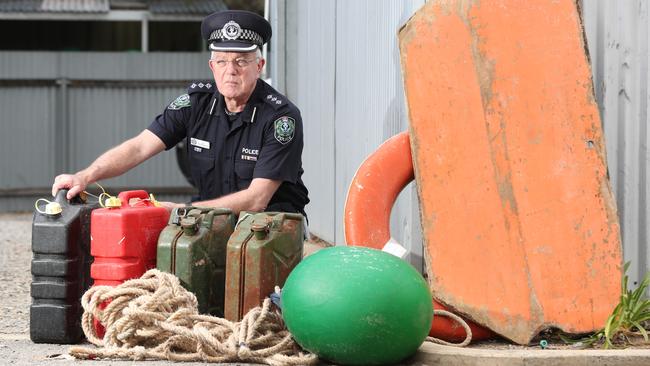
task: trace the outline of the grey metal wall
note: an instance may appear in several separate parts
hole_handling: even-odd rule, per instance
[[[620,1],[598,0],[583,0],[583,16],[590,54],[596,94],[604,126],[610,179],[616,196],[621,227],[625,260],[632,262],[629,273],[631,281],[638,282],[650,268],[650,260],[648,234],[649,215],[648,198],[649,188],[648,175],[650,164],[648,149],[650,134],[648,127],[648,53],[649,49],[648,2],[644,0],[624,0]]]
[[[0,178],[0,211],[31,210],[35,197],[41,197],[48,191],[55,175],[64,172],[74,172],[87,166],[102,152],[139,132],[176,97],[185,91],[189,80],[200,78],[211,79],[207,63],[208,53],[116,53],[55,52],[1,52],[0,57]],[[103,182],[106,186],[123,187],[154,187],[161,191],[186,192],[182,194],[164,195],[158,198],[180,200],[188,199],[188,185],[180,173],[173,152],[167,152],[156,157],[123,176]]]
[[[277,18],[275,26],[281,34],[279,41],[285,51],[277,57],[274,80],[302,110],[305,124],[305,181],[310,189],[312,202],[308,207],[314,233],[329,241],[343,243],[343,208],[348,186],[359,164],[385,139],[407,127],[396,36],[398,29],[424,2],[388,0],[377,1],[359,0],[317,2],[293,0],[276,0],[271,4]],[[629,274],[633,282],[638,282],[650,268],[650,255],[648,251],[648,178],[650,133],[648,129],[648,3],[644,0],[582,0],[582,6],[597,96],[604,125],[611,181],[616,195],[623,236],[625,259],[633,262]],[[394,210],[391,223],[393,236],[416,252],[421,245],[416,192],[409,187],[402,194]],[[412,259],[417,265],[418,257]]]
[[[337,202],[336,198],[337,188],[336,150],[338,146],[336,141],[335,92],[336,51],[335,46],[336,23],[330,20],[336,16],[336,1],[296,1],[287,3],[286,15],[289,19],[295,17],[296,23],[287,24],[285,50],[286,70],[290,70],[285,80],[287,93],[301,109],[305,130],[310,129],[305,135],[305,147],[303,153],[303,165],[306,170],[305,183],[310,189],[311,203],[306,207],[310,218],[310,230],[317,235],[329,241],[335,241]],[[312,74],[319,77],[302,77]]]
[[[275,85],[285,90],[287,94],[301,109],[306,132],[303,159],[305,170],[305,182],[310,190],[311,202],[306,209],[310,218],[310,230],[325,240],[341,244],[345,242],[343,234],[343,209],[349,184],[358,166],[381,142],[407,128],[407,124],[399,60],[399,53],[396,34],[399,28],[425,1],[317,1],[282,0],[272,2],[272,13],[277,12],[278,22],[275,29],[276,43],[284,44],[284,53],[276,56]],[[417,266],[421,266],[421,243],[416,192],[410,185],[398,199],[391,218],[392,235],[400,242],[407,245],[412,251],[411,261]]]

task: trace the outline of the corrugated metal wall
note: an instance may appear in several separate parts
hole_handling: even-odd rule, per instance
[[[284,59],[284,74],[274,74],[274,80],[301,109],[306,132],[303,159],[305,170],[305,182],[310,190],[311,203],[306,207],[310,218],[310,230],[326,240],[343,244],[343,209],[349,184],[358,166],[384,140],[407,128],[407,124],[396,35],[398,29],[424,1],[332,1],[318,2],[289,0],[272,2],[280,20],[278,26],[286,28],[273,31],[282,38],[274,41],[284,43],[285,52],[279,57]],[[410,185],[398,199],[391,218],[392,235],[400,242],[409,246],[412,251],[411,261],[417,266],[422,264],[417,200],[415,190]]]
[[[650,42],[648,20],[648,2],[644,0],[609,1],[605,0],[583,0],[583,17],[589,48],[596,93],[604,125],[610,178],[616,197],[622,233],[625,260],[632,263],[629,272],[631,282],[637,283],[650,268],[648,233],[649,215],[648,198],[649,188],[648,175],[650,164],[648,149],[650,138],[648,127],[648,46]]]
[[[343,209],[348,186],[359,164],[387,138],[407,127],[396,35],[399,27],[422,5],[424,1],[368,0],[309,2],[294,0],[272,0],[272,14],[277,16],[274,31],[285,52],[276,56],[275,82],[302,110],[305,125],[306,143],[304,156],[305,178],[312,202],[308,207],[312,230],[326,240],[343,244]],[[650,138],[647,126],[648,114],[648,3],[644,0],[584,0],[582,5],[586,32],[590,51],[597,97],[604,125],[610,174],[617,200],[623,235],[625,258],[633,262],[629,274],[633,282],[637,282],[650,267],[648,248],[648,142]],[[391,223],[393,236],[414,250],[421,246],[416,191],[407,187],[394,209]],[[417,254],[412,260],[417,265],[420,260]]]
[[[286,69],[295,72],[299,75],[308,75],[313,72],[316,78],[286,77],[286,91],[296,99],[295,103],[300,106],[305,127],[311,130],[305,136],[305,147],[303,153],[303,164],[305,169],[310,171],[305,176],[305,183],[310,189],[311,202],[307,207],[310,218],[310,230],[317,235],[333,242],[336,226],[336,195],[337,187],[335,155],[339,146],[336,141],[335,110],[335,86],[336,54],[335,45],[336,23],[330,20],[335,17],[336,3],[331,1],[296,1],[287,4],[286,15],[296,19],[295,28],[286,30],[287,34],[285,49]]]
[[[32,210],[35,197],[42,197],[48,192],[55,175],[64,172],[74,172],[85,167],[104,151],[141,131],[176,97],[184,92],[191,79],[211,79],[207,63],[208,53],[98,53],[76,52],[1,52],[0,57],[0,154],[0,211]],[[159,187],[178,192],[188,191],[189,186],[180,173],[173,151],[161,154],[121,177],[101,182],[110,187]],[[161,199],[186,200],[189,194],[161,195]]]

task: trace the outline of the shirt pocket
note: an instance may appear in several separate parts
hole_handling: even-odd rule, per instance
[[[242,190],[248,188],[252,180],[255,166],[255,162],[235,162],[235,171],[237,178],[237,189]]]
[[[208,187],[214,184],[214,172],[216,161],[214,157],[205,150],[200,153],[190,150],[190,162],[192,177],[197,184],[197,188],[202,192]]]

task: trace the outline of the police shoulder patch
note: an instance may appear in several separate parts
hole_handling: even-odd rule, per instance
[[[173,110],[178,110],[185,107],[189,107],[190,105],[190,98],[188,94],[183,94],[176,98],[168,107],[168,109]]]
[[[292,117],[284,116],[279,118],[274,121],[274,136],[277,141],[284,145],[292,141],[295,133],[295,121]]]

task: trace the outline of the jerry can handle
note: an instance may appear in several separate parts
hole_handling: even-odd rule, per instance
[[[188,208],[191,210],[196,210],[200,211],[200,214],[205,214],[215,209],[211,207],[192,206],[191,206]]]
[[[58,203],[63,207],[65,206],[69,206],[69,202],[66,197],[68,192],[68,189],[60,189],[56,194],[54,201]]]
[[[229,208],[213,208],[212,211],[213,211],[215,216],[222,215],[228,215],[232,214],[232,210]]]
[[[217,215],[215,212],[217,211],[215,210],[210,210],[209,212],[205,213],[203,218],[201,221],[201,226],[209,230],[211,230],[212,226],[214,220]]]
[[[176,225],[180,225],[183,218],[188,217],[193,210],[195,217],[198,210],[201,214],[206,214],[212,212],[213,208],[205,207],[186,206],[184,207],[174,208],[172,214],[171,223]]]
[[[283,212],[278,214],[273,217],[273,223],[272,227],[276,228],[280,228],[281,227],[283,222],[288,219],[299,221],[302,223],[304,221],[304,217],[302,214],[298,213]]]
[[[227,208],[215,208],[210,210],[206,213],[204,213],[204,216],[201,222],[201,226],[209,230],[211,230],[214,222],[218,217],[223,216],[229,216],[233,217],[232,209]]]
[[[61,207],[65,207],[76,204],[82,204],[86,203],[86,198],[81,196],[85,193],[81,192],[68,201],[67,197],[68,189],[60,189],[55,196],[54,202],[60,203]]]
[[[129,201],[134,198],[140,198],[145,205],[150,206],[154,206],[149,200],[149,194],[144,190],[133,190],[129,191],[124,191],[119,193],[118,197],[121,201],[122,207],[129,207]]]
[[[217,215],[231,214],[232,210],[228,208],[221,208],[209,207],[193,206],[189,208],[192,208],[201,210],[201,213],[207,213],[214,210],[214,214]]]

